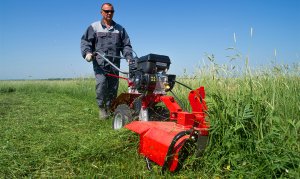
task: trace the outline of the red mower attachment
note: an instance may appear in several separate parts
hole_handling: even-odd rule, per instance
[[[207,108],[204,99],[205,95],[204,88],[202,87],[190,92],[189,99],[192,109],[192,113],[182,111],[182,110],[173,98],[169,96],[160,96],[161,101],[165,103],[166,107],[170,110],[170,119],[174,122],[152,121],[134,121],[126,125],[125,128],[133,131],[140,135],[139,153],[162,167],[163,171],[167,169],[174,171],[180,168],[182,163],[192,149],[191,145],[200,141],[200,138],[205,138],[207,141],[208,131],[208,125],[205,119],[205,111]],[[197,146],[199,151],[204,149],[200,147],[206,145],[206,141],[201,140],[203,143]]]

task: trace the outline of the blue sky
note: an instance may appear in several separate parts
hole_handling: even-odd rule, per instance
[[[214,54],[217,63],[222,64],[232,63],[226,56],[233,54],[225,48],[235,47],[245,56],[249,56],[251,66],[267,65],[272,62],[290,64],[300,62],[300,0],[191,0],[187,1],[147,0],[114,0],[109,2],[114,3],[115,11],[114,20],[125,27],[130,37],[134,49],[139,56],[154,53],[170,56],[172,63],[170,73],[181,74],[185,68],[189,73],[193,72],[196,66],[201,66],[206,59],[206,54]],[[92,22],[100,20],[100,5],[105,1],[92,0],[1,0],[0,5],[0,80],[7,79],[38,79],[93,76],[92,65],[83,60],[80,53],[80,39],[85,30]],[[122,68],[126,70],[126,64],[122,62]],[[234,40],[233,34],[235,34],[236,44]],[[252,38],[250,33],[252,27]],[[274,52],[276,48],[276,58]]]

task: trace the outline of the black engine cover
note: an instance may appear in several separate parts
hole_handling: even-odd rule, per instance
[[[167,75],[167,77],[165,73],[167,69],[168,70],[171,63],[170,59],[168,56],[155,54],[149,54],[139,58],[135,58],[129,62],[129,77],[134,84],[134,88],[138,90],[138,91],[142,93],[148,92],[152,93],[155,90],[157,82],[159,85],[157,86],[163,86],[161,85],[165,82],[161,80],[161,74],[164,73],[167,78],[166,82],[167,81],[170,81],[170,87],[172,88],[174,85],[174,81],[176,77],[175,75]]]
[[[164,71],[162,70],[168,69],[171,63],[170,59],[168,56],[155,54],[148,54],[148,55],[140,57],[137,62],[137,68],[145,73],[154,74],[157,72]]]

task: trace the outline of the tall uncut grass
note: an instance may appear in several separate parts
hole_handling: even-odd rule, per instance
[[[210,131],[210,141],[202,158],[193,160],[196,171],[201,171],[209,176],[243,178],[282,178],[280,177],[296,178],[300,178],[300,68],[300,64],[286,65],[274,65],[266,68],[251,70],[247,64],[241,69],[236,69],[225,65],[221,66],[215,63],[213,58],[209,57],[212,63],[200,69],[193,75],[179,81],[194,87],[201,85],[205,86],[207,97],[208,113],[211,126]],[[188,91],[175,89],[177,93],[181,93],[182,98]]]
[[[0,177],[72,177],[76,176],[103,177],[113,176],[118,177],[154,177],[161,176],[159,169],[151,174],[146,169],[142,158],[138,158],[137,149],[137,140],[128,137],[129,133],[112,131],[110,127],[111,120],[104,123],[97,120],[97,109],[95,101],[94,79],[76,79],[72,80],[52,81],[0,81],[0,96],[1,136],[3,138],[0,157]],[[211,63],[197,69],[194,74],[177,77],[177,80],[193,88],[204,86],[206,91],[206,99],[209,110],[207,112],[210,125],[209,143],[201,158],[191,156],[185,163],[183,168],[179,173],[171,174],[167,173],[166,176],[174,176],[190,178],[300,178],[300,172],[300,67],[298,63],[292,66],[278,65],[252,70],[246,65],[242,68],[234,68],[230,66],[215,64],[213,57],[209,57]],[[50,144],[40,141],[35,143],[35,131],[29,130],[42,124],[36,122],[29,126],[8,111],[14,110],[22,115],[25,109],[31,101],[27,101],[26,105],[17,110],[8,107],[9,100],[13,105],[26,104],[14,96],[22,95],[26,94],[23,100],[32,97],[36,99],[43,99],[45,104],[51,105],[55,97],[61,109],[59,114],[46,106],[47,116],[37,112],[36,117],[27,117],[28,122],[32,119],[39,121],[43,119],[45,123],[51,123],[51,128],[43,125],[43,129],[39,134],[45,133],[46,140],[50,140]],[[187,98],[189,90],[177,84],[172,91],[178,96],[184,108],[190,110]],[[25,137],[17,138],[16,133],[27,130],[33,132]],[[7,147],[6,143],[12,139],[23,144]],[[124,92],[128,89],[125,82],[121,80],[119,92]],[[32,148],[46,152],[46,154],[35,155],[30,152]],[[14,158],[17,156],[16,150],[24,153],[28,150],[24,158]],[[64,105],[68,105],[68,110],[63,110]],[[53,131],[58,132],[59,136],[54,135]],[[46,102],[45,95],[51,102]],[[14,134],[9,132],[14,128]],[[53,150],[46,147],[52,146]],[[32,104],[38,102],[32,100]],[[41,157],[47,160],[42,161]],[[70,123],[66,123],[66,118]],[[12,126],[3,126],[8,124]]]

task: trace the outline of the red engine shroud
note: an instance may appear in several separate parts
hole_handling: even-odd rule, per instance
[[[166,167],[171,171],[177,170],[179,159],[179,152],[184,144],[185,144],[186,140],[190,138],[190,135],[187,133],[175,141],[174,140],[177,136],[179,134],[185,131],[191,130],[196,131],[199,135],[206,136],[208,135],[208,131],[209,125],[205,120],[207,107],[205,101],[205,95],[204,86],[197,89],[190,91],[188,98],[191,106],[192,111],[191,113],[183,111],[174,99],[173,97],[169,96],[157,95],[153,95],[145,96],[142,102],[142,107],[145,109],[150,102],[150,101],[163,102],[168,109],[170,113],[170,122],[156,121],[134,121],[126,125],[124,127],[139,134],[140,136],[139,153],[161,166]],[[169,151],[171,142],[176,142],[171,151],[171,154]]]

